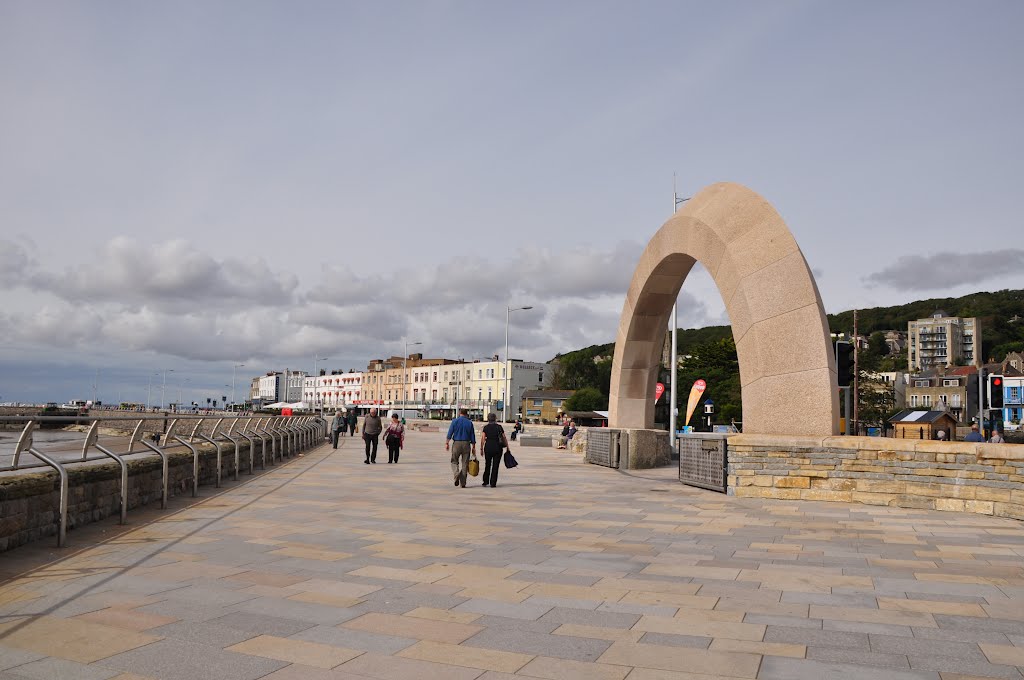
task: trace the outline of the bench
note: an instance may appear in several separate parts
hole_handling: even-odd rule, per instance
[[[517,440],[521,446],[532,447],[551,447],[555,446],[552,436],[534,435],[524,435],[526,434],[518,436]]]

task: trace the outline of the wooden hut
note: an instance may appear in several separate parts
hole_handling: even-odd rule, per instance
[[[898,413],[888,421],[894,426],[894,437],[904,439],[915,439],[936,440],[940,431],[945,432],[945,440],[952,440],[956,430],[958,420],[947,411],[927,411],[908,409]]]

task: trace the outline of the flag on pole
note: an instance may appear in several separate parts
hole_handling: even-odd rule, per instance
[[[688,426],[689,422],[702,394],[706,388],[706,382],[702,379],[698,379],[692,386],[688,399],[685,423],[683,424]]]

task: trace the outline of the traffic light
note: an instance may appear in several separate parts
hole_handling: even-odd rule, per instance
[[[988,383],[988,407],[993,410],[997,409],[1002,410],[1004,404],[1003,381],[1003,376],[999,375],[990,375]]]
[[[853,346],[850,342],[842,341],[838,341],[835,346],[837,375],[837,382],[839,387],[847,387],[851,385],[853,377],[854,366],[853,357]]]

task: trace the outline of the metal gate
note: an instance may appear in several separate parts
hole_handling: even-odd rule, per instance
[[[727,489],[727,467],[728,463],[727,440],[724,436],[701,434],[680,437],[677,439],[679,450],[679,478],[682,483],[724,493]]]
[[[590,463],[615,468],[619,468],[619,431],[604,428],[592,428],[588,434],[587,443],[586,460]]]

